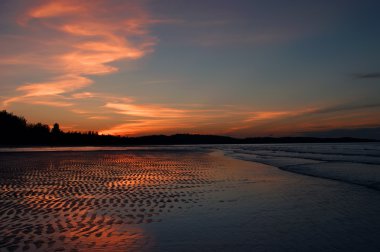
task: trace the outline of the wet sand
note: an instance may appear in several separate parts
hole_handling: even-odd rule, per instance
[[[160,150],[150,150],[72,152],[0,153],[0,251],[125,251],[378,251],[380,247],[380,195],[379,191],[356,185],[291,173],[267,165],[228,158],[222,152]]]

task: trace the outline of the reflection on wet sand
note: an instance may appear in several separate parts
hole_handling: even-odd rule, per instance
[[[152,242],[149,234],[145,234],[141,225],[145,223],[159,222],[161,214],[193,207],[209,192],[217,190],[217,176],[212,176],[212,169],[215,165],[206,153],[177,151],[169,153],[165,152],[148,151],[119,152],[115,152],[39,153],[4,153],[0,155],[0,196],[1,200],[0,211],[0,247],[9,250],[82,250],[105,250],[110,248],[118,250],[148,250]]]
[[[158,148],[154,149],[120,151],[28,153],[0,153],[0,251],[202,251],[379,251],[380,243],[378,228],[380,224],[380,195],[378,191],[360,186],[286,172],[271,166],[228,158],[221,152],[208,152],[199,150],[165,150]]]

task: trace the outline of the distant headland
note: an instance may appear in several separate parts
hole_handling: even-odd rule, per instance
[[[82,146],[90,145],[95,146],[122,146],[145,145],[176,145],[199,144],[251,144],[274,143],[320,143],[343,142],[375,142],[377,140],[346,137],[340,138],[293,137],[261,137],[235,138],[227,136],[210,135],[188,134],[162,135],[155,135],[134,137],[107,135],[101,135],[94,131],[80,132],[75,131],[63,132],[60,128],[58,123],[55,123],[52,129],[46,124],[39,123],[33,124],[28,122],[24,117],[18,116],[4,110],[0,112],[0,145],[7,146]]]

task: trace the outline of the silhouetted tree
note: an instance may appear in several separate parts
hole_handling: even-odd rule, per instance
[[[0,112],[0,141],[7,144],[13,143],[22,144],[26,136],[27,130],[27,124],[25,118],[16,116],[11,113],[9,113],[4,110]]]
[[[55,123],[53,126],[53,128],[51,132],[53,135],[59,135],[61,132],[60,128],[58,123]]]
[[[38,144],[48,144],[50,141],[50,128],[48,125],[40,124],[42,123],[39,123],[35,124],[28,124],[27,127],[27,133],[28,137],[27,138],[29,143]]]
[[[53,127],[51,131],[51,139],[52,143],[57,145],[61,144],[61,141],[62,131],[61,131],[58,123],[55,123],[53,126]]]

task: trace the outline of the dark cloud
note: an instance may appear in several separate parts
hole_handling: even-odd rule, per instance
[[[372,72],[370,73],[357,73],[352,75],[354,79],[376,79],[380,78],[380,72]]]
[[[349,104],[343,104],[317,109],[306,114],[321,114],[338,112],[343,111],[357,110],[364,109],[376,108],[380,108],[380,103],[359,104],[353,104],[347,103]]]

